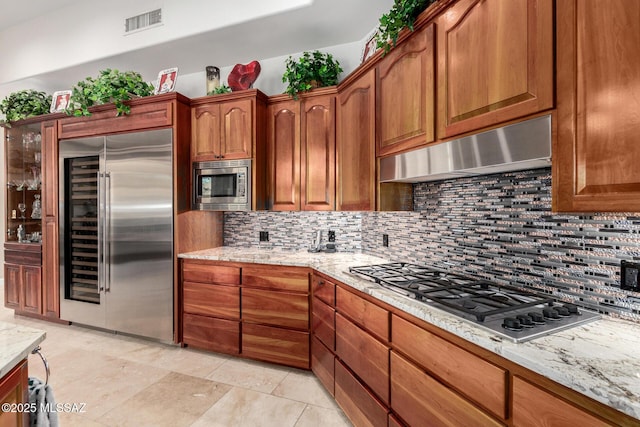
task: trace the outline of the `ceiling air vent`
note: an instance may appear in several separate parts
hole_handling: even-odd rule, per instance
[[[147,28],[153,26],[157,25],[162,23],[162,9],[157,9],[152,11],[132,17],[126,18],[125,23],[125,33],[129,33]]]

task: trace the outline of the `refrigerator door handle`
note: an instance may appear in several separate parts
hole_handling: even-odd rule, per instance
[[[104,216],[102,213],[104,206],[103,200],[104,196],[104,189],[103,180],[104,174],[98,171],[97,174],[97,191],[98,213],[97,212],[98,219],[97,223],[98,227],[97,233],[98,245],[97,243],[98,269],[98,284],[99,292],[103,292],[105,290],[104,277],[104,255],[103,251],[104,233],[104,227],[103,220]]]
[[[103,264],[104,268],[105,292],[109,292],[111,289],[110,276],[111,278],[111,254],[110,248],[111,240],[110,242],[111,226],[111,205],[110,201],[111,197],[111,175],[109,172],[105,172],[104,177],[105,175],[105,186],[104,222],[105,226],[104,227],[105,236],[103,240],[104,248],[104,254],[105,260]]]

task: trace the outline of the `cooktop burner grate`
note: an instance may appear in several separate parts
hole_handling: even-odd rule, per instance
[[[519,342],[601,318],[599,314],[579,309],[573,304],[556,303],[553,297],[508,285],[501,285],[488,281],[415,264],[398,262],[385,264],[351,267],[349,271],[365,277],[384,287],[411,298],[436,306],[484,328]]]

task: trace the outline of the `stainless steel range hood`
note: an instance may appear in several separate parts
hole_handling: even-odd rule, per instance
[[[380,160],[380,182],[415,182],[432,181],[460,177],[546,167],[551,166],[551,115],[540,117],[473,135],[385,158]]]

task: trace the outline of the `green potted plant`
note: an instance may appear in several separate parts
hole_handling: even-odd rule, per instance
[[[212,95],[219,94],[230,93],[231,92],[231,88],[225,84],[224,84],[220,86],[213,89],[213,90],[208,92],[207,95]]]
[[[285,62],[286,68],[282,78],[283,82],[288,84],[285,92],[297,100],[299,92],[304,92],[312,89],[316,87],[324,87],[338,84],[338,76],[343,70],[337,60],[336,61],[330,53],[325,54],[317,50],[312,52],[303,52],[302,56],[295,61],[290,55]]]
[[[6,116],[4,124],[10,126],[10,123],[26,118],[49,113],[52,100],[52,96],[48,95],[44,92],[29,89],[15,92],[10,94],[0,102],[0,111]]]
[[[383,48],[386,55],[392,47],[395,47],[400,31],[407,27],[413,32],[413,25],[419,14],[438,0],[395,0],[394,4],[388,13],[382,15],[379,20],[379,27],[376,36],[376,42],[377,48]]]
[[[124,102],[137,98],[152,95],[154,91],[153,85],[144,81],[139,73],[131,71],[123,72],[113,69],[106,69],[101,71],[97,78],[88,77],[84,80],[79,82],[73,87],[67,114],[78,116],[90,116],[89,107],[109,103],[114,103],[118,116],[124,114],[129,114],[131,108]]]

